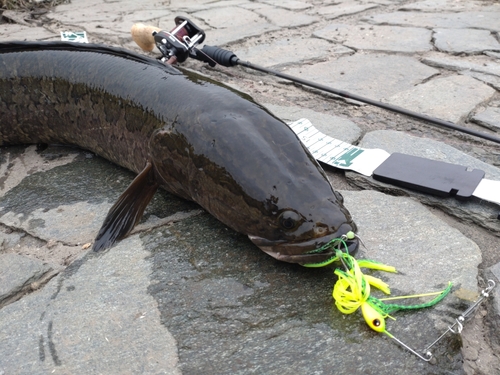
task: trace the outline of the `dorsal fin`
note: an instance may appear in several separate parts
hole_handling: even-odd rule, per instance
[[[152,163],[148,161],[145,167],[122,194],[114,205],[110,209],[96,238],[92,249],[97,252],[113,246],[115,242],[125,237],[133,228],[142,216],[145,209],[154,195],[158,187],[155,177]]]

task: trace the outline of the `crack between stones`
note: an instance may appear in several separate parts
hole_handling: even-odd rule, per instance
[[[29,280],[24,284],[22,288],[13,294],[1,301],[0,302],[0,309],[19,300],[25,296],[35,291],[40,289],[48,283],[51,279],[59,274],[61,270],[50,269],[43,274],[35,280]]]

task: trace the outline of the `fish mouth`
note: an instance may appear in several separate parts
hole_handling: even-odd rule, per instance
[[[248,235],[249,239],[262,250],[269,255],[278,260],[290,263],[308,264],[324,262],[334,257],[336,252],[332,245],[320,252],[314,252],[329,242],[340,237],[337,233],[332,235],[301,242],[272,241],[256,236]],[[345,240],[347,246],[347,250],[350,255],[355,255],[359,247],[359,241],[357,237],[353,239]]]

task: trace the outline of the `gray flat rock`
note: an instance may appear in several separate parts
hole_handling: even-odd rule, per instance
[[[241,237],[228,232],[218,223],[206,215],[174,225],[169,229],[143,237],[143,241],[153,248],[153,271],[150,292],[158,301],[163,321],[178,342],[181,369],[185,373],[197,373],[201,367],[206,373],[243,374],[257,371],[268,374],[326,373],[333,368],[340,373],[361,373],[367,360],[373,373],[382,373],[389,365],[399,374],[430,374],[439,371],[461,372],[454,359],[457,354],[448,342],[437,349],[438,367],[429,367],[422,361],[404,351],[388,338],[369,332],[359,313],[343,317],[333,306],[330,295],[333,282],[331,270],[313,270],[275,262]],[[457,302],[460,295],[477,296],[476,268],[481,259],[477,245],[443,223],[422,206],[408,198],[396,198],[375,192],[343,192],[348,206],[360,228],[368,249],[363,256],[397,266],[401,274],[373,273],[389,282],[395,295],[439,290],[452,280],[456,291],[437,307],[416,313],[394,314],[398,321],[389,323],[389,330],[398,337],[419,348],[429,344],[446,327],[448,318],[455,315],[457,305],[466,306],[470,301]],[[208,235],[213,245],[203,244]],[[423,224],[421,228],[415,227],[415,221]],[[450,357],[440,357],[445,351]],[[361,352],[364,361],[358,360]]]
[[[247,37],[260,35],[267,32],[279,29],[279,26],[271,24],[261,16],[250,10],[237,7],[229,7],[221,9],[209,9],[193,13],[193,16],[202,20],[213,28],[210,32],[210,44],[215,45],[222,45],[240,40]]]
[[[348,143],[355,143],[361,135],[361,129],[353,122],[347,119],[332,115],[316,112],[309,109],[298,107],[288,107],[269,104],[265,104],[265,107],[285,122],[290,122],[305,118],[309,119],[316,128],[325,134]]]
[[[313,35],[317,37],[326,39],[334,42],[341,43],[346,46],[358,50],[370,50],[384,52],[401,52],[405,53],[429,51],[433,48],[430,42],[431,38],[431,31],[423,28],[390,26],[371,26],[363,25],[330,24],[324,28],[314,31]]]
[[[450,227],[431,213],[423,206],[410,198],[400,197],[392,197],[375,191],[349,192],[343,191],[343,195],[355,221],[360,224],[358,234],[366,244],[366,252],[363,256],[394,266],[401,274],[384,273],[384,278],[396,290],[414,293],[424,289],[431,289],[437,285],[450,281],[461,288],[472,292],[472,295],[477,295],[477,266],[481,261],[480,250],[476,244],[464,236],[457,230]],[[462,247],[467,247],[471,252],[469,256],[461,257]],[[419,243],[419,239],[427,237],[430,241],[425,244]],[[446,237],[436,243],[432,241],[442,235]],[[376,217],[383,218],[383,220],[372,220]],[[421,227],[414,223],[422,223]]]
[[[410,26],[432,28],[449,28],[453,29],[462,28],[473,28],[484,29],[492,31],[500,31],[500,24],[497,19],[500,19],[500,11],[496,11],[489,12],[481,11],[471,12],[448,13],[446,12],[433,13],[415,12],[403,12],[383,13],[370,16],[364,18],[361,20],[374,24],[383,24],[401,26]]]
[[[284,39],[274,40],[269,43],[265,43],[250,47],[234,49],[234,53],[242,60],[258,63],[259,65],[267,67],[275,67],[286,66],[291,64],[313,62],[324,60],[329,56],[341,55],[355,53],[352,49],[339,45],[333,45],[324,40],[314,38],[304,39],[294,39]]]
[[[60,34],[55,34],[43,28],[30,27],[17,24],[13,25],[7,24],[0,24],[0,34],[2,37],[2,41],[13,41],[36,40],[60,40]]]
[[[255,12],[259,14],[267,19],[272,23],[278,26],[283,27],[295,27],[306,26],[317,22],[321,19],[319,17],[306,14],[303,12],[299,12],[276,8],[270,6],[256,9]]]
[[[88,157],[81,156],[71,163],[61,165],[60,157],[55,157],[52,163],[59,166],[29,175],[20,181],[17,185],[6,192],[0,200],[0,223],[14,229],[19,229],[37,238],[47,241],[52,241],[56,240],[68,245],[82,245],[93,241],[110,207],[132,180],[135,175],[98,157],[93,157],[87,153]],[[163,217],[169,216],[178,211],[183,211],[186,206],[178,201],[164,202]],[[48,158],[46,162],[50,159],[50,155],[58,151],[56,147],[44,151]],[[7,159],[4,163],[15,163],[15,159]],[[19,155],[21,159],[32,154],[28,153]],[[68,158],[61,157],[67,163]],[[95,187],[90,193],[90,186]],[[102,183],[107,180],[107,185]]]
[[[500,77],[500,63],[485,56],[463,57],[458,57],[435,53],[431,53],[422,59],[422,62],[429,65],[456,71],[469,71],[488,74]]]
[[[305,2],[294,0],[264,0],[263,3],[276,6],[279,7],[290,10],[304,10],[313,7],[313,5]]]
[[[162,7],[159,3],[153,2],[148,3],[147,5],[131,1],[125,1],[120,4],[120,11],[117,12],[116,3],[97,3],[93,6],[87,2],[81,0],[77,0],[76,4],[69,6],[63,4],[55,8],[56,11],[50,12],[46,15],[51,19],[67,25],[74,25],[79,23],[78,21],[83,19],[85,20],[76,31],[83,29],[89,33],[88,37],[90,42],[97,42],[92,39],[94,36],[117,43],[122,39],[129,39],[131,26],[137,22],[142,22],[150,24],[152,20],[167,16],[173,17],[169,9]],[[69,30],[75,31],[75,28],[70,26]],[[97,13],[95,5],[98,6],[99,10]],[[80,6],[74,6],[79,4],[80,2]]]
[[[488,128],[496,131],[500,131],[500,108],[496,107],[489,107],[482,112],[476,114],[470,119],[478,124]]]
[[[323,16],[327,19],[334,19],[342,16],[360,13],[364,11],[378,7],[378,4],[369,3],[365,4],[354,4],[347,2],[349,3],[342,3],[334,5],[328,6],[322,6],[316,7],[308,12],[319,14]]]
[[[485,51],[484,54],[491,57],[498,59],[500,59],[500,54],[499,52]]]
[[[31,290],[30,284],[38,281],[41,279],[54,269],[51,266],[43,263],[35,259],[28,258],[20,255],[9,253],[11,254],[0,254],[0,307],[1,307],[10,300],[15,299],[19,293]]]
[[[19,301],[0,309],[0,370],[7,374],[42,374],[58,371],[65,373],[79,373],[178,374],[176,344],[166,328],[161,325],[156,301],[147,294],[151,264],[145,258],[150,254],[143,249],[137,236],[133,236],[99,257],[86,256],[77,261],[63,273],[53,279],[39,292],[30,294]]]
[[[476,10],[485,10],[485,8],[489,8],[493,10],[500,11],[500,8],[493,3],[490,7],[489,7],[483,2],[479,0],[458,1],[452,0],[426,0],[422,1],[418,1],[414,3],[404,4],[397,10],[408,11],[435,12],[449,11],[458,12]]]
[[[437,73],[438,71],[420,63],[415,59],[403,56],[378,54],[356,54],[352,56],[343,56],[333,61],[289,69],[288,73],[306,79],[356,94],[373,99],[379,99],[392,96],[397,93],[408,89]]]
[[[245,7],[251,4],[250,0],[224,0],[220,1],[206,0],[169,0],[169,9],[177,14],[189,17],[189,15],[193,12],[204,10],[237,6]],[[164,8],[165,4],[161,1],[156,0],[158,5]]]
[[[174,27],[175,23],[171,22],[178,13],[173,13],[166,10],[159,11],[155,9],[147,9],[132,12],[123,16],[118,20],[105,28],[107,30],[111,30],[125,39],[130,35],[130,30],[133,24],[138,23],[144,23],[144,24],[157,26],[169,30]],[[160,23],[155,21],[160,18],[169,19],[171,23]]]
[[[494,88],[498,91],[500,91],[500,76],[496,76],[487,74],[480,73],[467,70],[463,70],[459,71],[460,74],[467,75],[475,78],[489,85]]]
[[[387,98],[387,102],[413,111],[453,122],[457,122],[461,119],[467,117],[469,113],[479,104],[487,100],[495,94],[495,90],[473,78],[466,76],[456,75],[443,78],[436,78],[410,89],[396,94],[391,97]]]
[[[397,152],[460,165],[485,171],[485,179],[500,180],[500,169],[491,165],[487,164],[456,149],[443,143],[431,139],[414,137],[401,132],[387,130],[369,132],[364,136],[359,145],[365,148],[382,148],[390,153]],[[459,201],[454,198],[440,198],[387,184],[376,181],[370,177],[366,177],[353,172],[346,172],[346,178],[356,185],[365,188],[373,188],[399,195],[409,195],[416,198],[424,204],[439,208],[463,222],[472,222],[496,233],[500,233],[500,222],[497,218],[499,206],[473,198],[465,202]]]
[[[237,27],[252,23],[257,23],[262,22],[261,17],[252,11],[238,7],[230,7],[223,9],[211,9],[193,13],[196,17],[201,19],[213,28],[220,28]]]
[[[455,54],[465,53],[468,54],[482,54],[484,50],[499,51],[500,49],[500,44],[491,33],[490,31],[486,30],[460,29],[442,29],[436,28],[433,35],[435,45],[438,50]]]

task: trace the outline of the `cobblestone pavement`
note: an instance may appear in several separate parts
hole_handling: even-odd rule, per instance
[[[54,145],[42,151],[31,145],[0,147],[0,374],[329,374],[336,373],[405,374],[500,374],[500,287],[466,323],[461,336],[450,334],[434,348],[434,359],[427,364],[386,336],[370,331],[358,313],[343,317],[329,296],[335,279],[331,269],[313,270],[278,262],[257,249],[247,238],[228,229],[197,206],[161,191],[156,195],[139,227],[124,241],[98,257],[88,250],[110,206],[133,179],[133,174],[84,150]],[[0,26],[0,40],[59,40],[61,31],[86,31],[90,42],[119,46],[144,54],[130,39],[130,28],[136,21],[171,30],[177,15],[186,16],[206,31],[206,44],[229,48],[241,59],[353,93],[447,120],[477,131],[500,136],[500,2],[484,0],[430,0],[414,1],[226,0],[117,1],[75,0],[55,7],[3,11]],[[452,198],[439,198],[384,184],[353,172],[344,172],[325,167],[334,188],[341,190],[367,247],[359,255],[395,266],[401,272],[383,276],[397,295],[439,290],[450,280],[455,286],[451,295],[434,308],[395,314],[397,320],[388,322],[388,331],[418,351],[430,343],[475,300],[488,279],[500,280],[500,206],[474,199],[463,203]],[[444,129],[370,106],[308,89],[244,68],[209,67],[198,61],[187,61],[183,65],[247,93],[285,121],[308,117],[321,132],[350,143],[455,163],[484,170],[488,179],[500,180],[500,146],[492,142]]]

